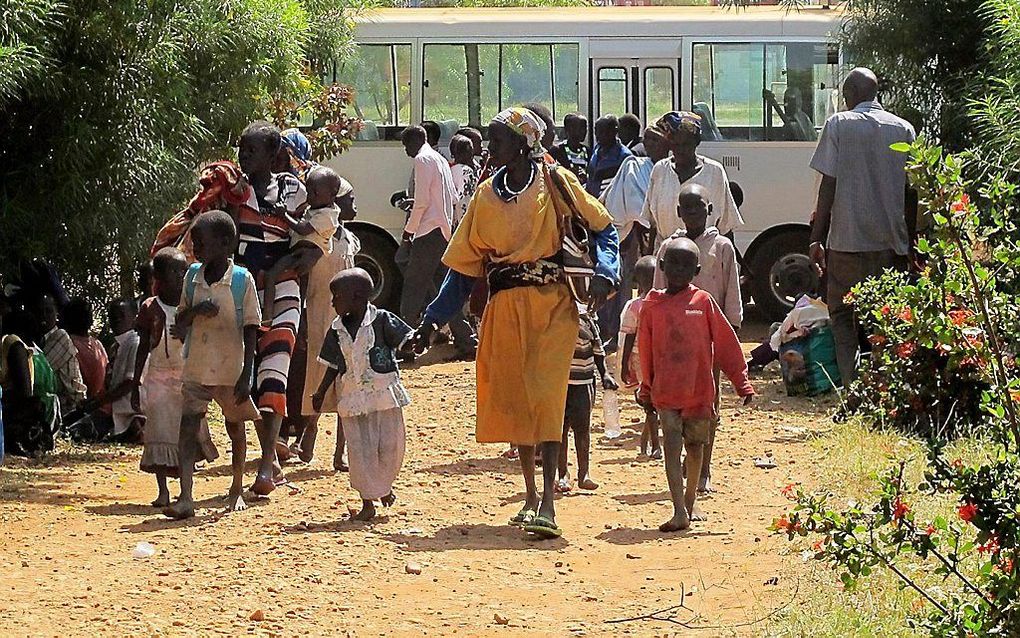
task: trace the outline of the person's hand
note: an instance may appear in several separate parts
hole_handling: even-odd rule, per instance
[[[317,391],[311,395],[312,403],[312,407],[316,413],[321,413],[322,409],[322,405],[324,401],[324,396],[322,392]]]
[[[210,318],[218,315],[219,311],[218,305],[212,299],[208,299],[196,304],[193,308],[193,312],[198,315]]]
[[[745,406],[749,406],[752,404],[755,394],[751,394],[744,397],[743,397],[742,401],[742,405]]]
[[[819,276],[823,275],[826,265],[825,247],[819,242],[812,242],[809,247],[809,257],[815,266]]]
[[[130,402],[132,410],[136,413],[141,413],[140,394],[140,386],[137,384],[135,384],[132,389],[130,398]]]
[[[619,386],[611,374],[607,373],[603,378],[602,382],[603,386],[603,389],[608,391],[610,390],[615,391],[619,389]]]
[[[239,405],[250,398],[253,384],[252,375],[252,371],[246,367],[242,372],[234,386],[234,398]]]
[[[612,289],[612,283],[604,277],[598,276],[593,276],[590,282],[588,293],[588,303],[591,311],[596,311],[605,304]]]
[[[189,328],[185,326],[180,323],[175,323],[170,330],[171,335],[175,338],[182,342],[186,340],[188,334]]]
[[[415,330],[408,342],[412,351],[418,355],[422,354],[428,349],[432,336],[436,329],[436,325],[429,321],[423,321],[421,325]]]
[[[621,375],[621,379],[625,385],[632,386],[637,384],[637,380],[635,376],[632,371],[624,370]]]
[[[644,393],[639,389],[635,394],[635,400],[638,404],[640,406],[646,409],[650,409],[652,406],[650,396]]]

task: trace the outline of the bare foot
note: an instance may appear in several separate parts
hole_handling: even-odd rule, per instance
[[[192,501],[186,501],[178,500],[177,502],[164,508],[162,513],[169,518],[177,520],[182,520],[194,517],[195,513],[194,506]]]
[[[170,502],[170,497],[169,493],[160,492],[155,500],[151,502],[152,507],[163,508],[169,506]]]
[[[649,458],[653,460],[660,460],[663,458],[663,454],[661,448],[656,448],[651,451]]]
[[[340,472],[349,472],[349,466],[342,460],[338,461],[340,462],[334,461],[334,470]]]
[[[690,527],[690,519],[686,516],[679,517],[675,516],[673,518],[659,526],[660,532],[667,533],[686,530]]]
[[[593,481],[590,477],[585,477],[579,480],[577,485],[580,489],[589,490],[595,490],[599,487],[597,483]]]
[[[571,481],[570,478],[565,476],[558,480],[555,486],[555,491],[558,493],[569,493],[572,489]]]
[[[291,449],[287,445],[285,441],[277,440],[275,444],[276,455],[279,463],[284,463],[292,458],[294,455]]]
[[[376,516],[376,509],[372,501],[363,501],[363,509],[352,517],[352,520],[357,521],[370,521]]]
[[[702,495],[712,493],[716,491],[714,487],[711,483],[710,477],[704,477],[699,480],[699,483],[697,491],[699,495]]]
[[[247,504],[244,501],[242,495],[238,494],[236,495],[232,494],[228,494],[226,503],[226,512],[233,512],[242,511],[248,508]]]
[[[392,491],[387,495],[380,499],[381,503],[384,507],[391,507],[397,500],[395,495]]]
[[[276,489],[276,485],[272,479],[260,475],[256,479],[252,487],[252,492],[259,496],[267,496]]]
[[[698,522],[707,521],[708,519],[707,515],[695,504],[690,512],[689,517],[692,522]]]

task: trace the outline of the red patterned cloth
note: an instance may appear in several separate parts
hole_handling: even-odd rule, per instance
[[[173,216],[158,232],[149,255],[153,256],[163,247],[176,247],[181,249],[190,263],[195,261],[191,245],[190,230],[195,218],[201,213],[211,210],[232,208],[245,204],[249,199],[251,188],[239,167],[231,161],[219,161],[208,164],[202,171],[199,178],[200,189],[185,208]]]

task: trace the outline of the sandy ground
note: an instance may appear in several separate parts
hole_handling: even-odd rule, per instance
[[[637,458],[640,410],[630,399],[623,402],[624,436],[613,442],[602,441],[601,409],[596,408],[592,471],[600,489],[559,498],[557,508],[564,539],[536,542],[505,523],[518,509],[524,492],[517,465],[501,458],[504,448],[474,442],[473,364],[443,363],[406,371],[405,380],[415,402],[407,411],[407,458],[395,488],[399,501],[371,524],[349,522],[348,508],[360,505],[345,476],[331,471],[336,420],[324,418],[315,461],[286,467],[294,485],[240,513],[224,515],[219,502],[229,483],[229,448],[221,427],[214,428],[222,458],[196,477],[199,516],[187,522],[169,522],[147,504],[155,495],[154,479],[136,470],[141,448],[67,448],[43,463],[10,459],[0,474],[0,636],[175,636],[252,634],[261,636],[536,635],[652,635],[684,630],[683,626],[652,620],[610,622],[685,603],[673,617],[701,629],[698,636],[761,635],[762,619],[791,602],[797,589],[782,540],[771,538],[766,528],[787,504],[779,490],[791,481],[811,481],[813,466],[806,435],[823,428],[832,399],[787,399],[774,364],[755,381],[760,396],[755,408],[738,410],[733,390],[725,388],[714,476],[720,491],[701,503],[711,519],[684,533],[663,535],[656,529],[671,513],[662,464]],[[752,458],[772,449],[780,466],[769,471],[755,468]],[[132,551],[140,541],[153,544],[157,552],[149,559],[132,559]],[[249,432],[249,476],[253,470],[257,443]],[[761,334],[753,328],[742,335],[747,342]],[[420,565],[420,575],[408,573],[408,564]]]

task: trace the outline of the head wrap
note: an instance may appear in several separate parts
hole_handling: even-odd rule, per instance
[[[524,137],[530,150],[530,157],[539,158],[544,156],[545,150],[542,146],[541,141],[546,129],[545,123],[533,112],[525,108],[513,107],[502,111],[493,118],[493,122],[498,122],[504,124],[517,134]]]
[[[311,158],[311,148],[307,137],[296,128],[290,128],[282,132],[282,143],[291,153],[297,159],[307,163]]]
[[[702,118],[695,113],[687,111],[672,111],[665,114],[658,119],[655,124],[655,128],[664,134],[670,141],[674,140],[678,133],[683,132],[697,136],[700,139],[702,132]]]

